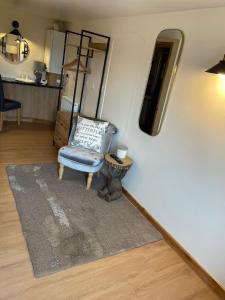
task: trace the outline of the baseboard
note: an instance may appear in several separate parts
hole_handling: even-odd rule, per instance
[[[160,225],[158,221],[157,221],[147,212],[145,208],[141,206],[137,200],[125,189],[123,187],[123,192],[124,194],[131,203],[132,204],[141,212],[143,216],[145,216],[152,225],[161,233],[165,240],[177,253],[198,275],[210,288],[214,290],[221,299],[225,299],[225,291],[223,287],[201,266],[199,264],[177,241]]]
[[[21,122],[34,123],[49,125],[54,126],[55,122],[54,121],[39,119],[35,118],[23,117],[21,118]],[[9,122],[17,122],[17,119],[13,117],[6,117],[4,120],[4,121]]]

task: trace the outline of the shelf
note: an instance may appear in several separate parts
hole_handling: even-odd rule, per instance
[[[91,72],[87,70],[88,71],[80,69],[79,68],[79,72],[82,73],[86,74],[90,74]],[[66,68],[67,71],[77,72],[77,69],[75,68]]]
[[[103,53],[107,50],[104,50],[93,47],[87,46],[89,47],[82,47],[82,49],[87,50],[94,51],[99,53]],[[67,45],[71,47],[80,48],[80,45],[72,44],[68,43]],[[99,43],[91,43],[92,45],[95,44],[101,44]],[[105,43],[104,45],[106,45]]]
[[[37,82],[32,82],[18,81],[16,79],[4,77],[2,78],[2,82],[12,84],[24,85],[37,87],[44,88],[58,89],[62,89],[62,87],[58,86],[51,85],[47,84],[46,85],[35,83]]]
[[[107,44],[105,43],[98,43],[90,42],[88,46],[88,47],[92,49],[99,50],[103,52],[105,52],[107,49]]]

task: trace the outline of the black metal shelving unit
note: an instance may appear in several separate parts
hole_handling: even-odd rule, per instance
[[[89,49],[88,47],[83,47],[84,41],[87,40],[89,46],[93,39],[97,37],[103,39],[105,39],[106,43],[106,48],[103,53],[104,53],[104,59],[103,64],[102,71],[100,75],[101,76],[99,88],[98,95],[97,103],[95,113],[95,118],[98,118],[99,109],[101,98],[104,79],[105,72],[109,49],[110,41],[110,37],[105,35],[90,31],[86,30],[82,30],[81,33],[70,31],[66,31],[64,43],[64,47],[62,65],[60,82],[60,86],[58,98],[58,111],[61,106],[61,100],[63,85],[63,79],[64,71],[63,66],[65,62],[67,48],[68,46],[68,35],[75,35],[80,38],[80,42],[78,47],[76,51],[77,59],[77,67],[75,75],[75,81],[73,94],[73,98],[71,114],[70,121],[70,126],[69,135],[72,127],[72,123],[75,101],[77,93],[78,81],[80,67],[81,57],[85,57],[85,66],[87,69],[89,60],[94,58],[94,51],[100,49],[94,48]],[[83,76],[80,100],[78,113],[82,113],[82,104],[84,93],[86,78],[88,74],[84,72]],[[86,50],[85,55],[82,51],[83,49]]]

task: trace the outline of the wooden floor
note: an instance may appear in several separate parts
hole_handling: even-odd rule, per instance
[[[23,124],[19,131],[14,124],[6,124],[4,132],[0,133],[0,299],[54,300],[60,299],[75,300],[87,299],[108,300],[126,299],[173,300],[188,299],[205,300],[219,299],[165,242],[161,241],[151,244],[117,255],[103,259],[38,279],[34,278],[28,252],[26,247],[14,201],[7,179],[5,167],[10,164],[25,164],[41,162],[56,162],[56,150],[52,145],[52,131],[49,127],[42,125]]]

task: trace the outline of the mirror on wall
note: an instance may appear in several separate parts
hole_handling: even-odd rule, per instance
[[[183,45],[184,39],[182,31],[177,29],[167,29],[160,32],[156,40],[154,51],[152,59],[150,72],[148,78],[145,92],[140,115],[139,120],[139,125],[141,130],[146,133],[152,136],[156,135],[160,132],[165,113],[166,108],[168,101],[169,95],[176,72]]]
[[[22,62],[26,59],[29,54],[30,50],[27,41],[23,39],[20,35],[10,34],[5,34],[1,39],[1,52],[4,58],[9,61],[14,63],[18,63]]]

